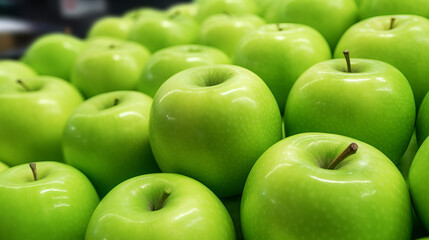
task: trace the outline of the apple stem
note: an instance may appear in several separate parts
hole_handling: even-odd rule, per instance
[[[393,29],[396,18],[392,17],[390,23],[390,30]]]
[[[156,202],[151,204],[150,206],[150,210],[152,211],[156,211],[162,209],[160,208],[164,207],[165,203],[167,199],[170,195],[171,193],[171,189],[169,188],[165,188],[161,196]]]
[[[72,35],[72,33],[73,35],[72,30],[70,26],[66,26],[64,29],[65,34],[70,35]]]
[[[114,105],[112,106],[116,106],[119,102],[119,99],[117,98],[115,98],[114,101]]]
[[[352,143],[339,155],[328,165],[327,169],[333,169],[340,163],[345,159],[356,152],[358,148],[358,146],[356,143]]]
[[[349,50],[344,50],[343,53],[345,57],[347,65],[347,69],[350,74],[352,72],[350,58]]]
[[[32,171],[33,175],[34,181],[37,181],[38,180],[37,173],[36,164],[34,162],[30,162],[32,163],[29,163],[29,165]]]
[[[116,46],[113,44],[111,44],[107,47],[110,49],[114,49]]]
[[[16,82],[23,87],[26,91],[30,91],[30,89],[21,79],[17,79]]]
[[[280,23],[276,23],[276,24],[278,31],[282,31],[283,29],[281,27]]]
[[[232,16],[231,13],[227,12],[228,11],[223,11],[223,15],[224,14],[228,16]]]
[[[173,12],[168,16],[170,19],[173,19],[180,15],[180,11],[179,10],[177,10]]]

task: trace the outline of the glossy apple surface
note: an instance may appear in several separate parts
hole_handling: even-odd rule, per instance
[[[426,93],[429,89],[429,82],[427,78],[429,71],[427,67],[426,59],[429,54],[429,20],[425,18],[417,16],[396,15],[386,16],[376,17],[364,20],[352,26],[342,37],[337,46],[334,56],[337,58],[341,58],[343,50],[348,49],[351,53],[353,57],[374,59],[390,63],[403,73],[409,82],[413,90],[417,108],[418,109]],[[395,18],[394,24],[392,29],[390,29],[391,21],[392,17]]]
[[[53,162],[38,162],[36,165],[38,180],[34,181],[32,172],[28,164],[25,164],[13,167],[5,171],[0,174],[0,238],[11,240],[37,240],[41,239],[50,240],[56,240],[61,239],[68,240],[83,239],[87,225],[93,212],[99,201],[97,194],[90,182],[81,172],[70,166],[61,163]]]
[[[253,0],[232,0],[234,1],[228,0],[204,0],[197,2],[199,7],[197,18],[201,23],[210,16],[222,13],[235,14],[257,14],[261,11]]]
[[[371,240],[410,239],[412,226],[412,215],[411,202],[406,184],[401,174],[393,163],[383,154],[372,146],[350,138],[338,135],[319,133],[305,133],[292,136],[281,141],[270,148],[260,157],[252,169],[246,182],[242,198],[241,217],[244,238],[248,240],[257,239],[322,239],[366,239]],[[352,142],[357,143],[358,147],[356,153],[348,157],[333,169],[326,168],[333,159],[337,157]]]
[[[160,169],[164,172],[178,173],[192,177],[206,185],[220,197],[232,196],[241,192],[247,175],[257,158],[270,146],[281,139],[281,116],[273,96],[262,80],[250,71],[237,66],[227,65],[208,65],[191,68],[176,74],[164,83],[156,94],[152,105],[149,132],[152,150]]]
[[[149,116],[152,98],[142,93],[131,91],[116,91],[98,95],[89,99],[79,106],[71,115],[66,124],[63,136],[64,161],[82,171],[91,181],[102,197],[115,186],[125,180],[135,176],[147,173],[158,172],[159,170],[153,157],[149,142]]]
[[[68,82],[57,78],[44,76],[35,76],[37,77],[21,78],[22,82],[27,86],[28,90],[14,80],[0,82],[0,160],[10,166],[12,166],[33,161],[60,161],[63,159],[61,147],[62,136],[64,127],[68,118],[72,112],[83,100],[77,89]]]
[[[196,16],[197,18],[199,8],[197,4],[195,3],[180,3],[170,6],[167,10],[167,14],[175,14],[180,13],[178,14],[184,15],[188,17],[196,19]]]
[[[68,81],[70,78],[71,71],[75,63],[77,57],[85,47],[85,44],[81,40],[70,35],[56,33],[54,34],[47,34],[37,39],[26,51],[22,59],[22,61],[34,69],[39,75],[45,75],[54,76]]]
[[[83,94],[87,98],[106,92],[120,90],[136,90],[139,78],[151,53],[145,48],[136,43],[110,38],[97,38],[88,42],[88,46],[85,50],[78,58],[72,72],[72,76],[71,81]]]
[[[180,175],[174,174],[161,173],[144,175],[127,180],[116,187],[103,199],[95,211],[88,226],[85,240],[120,239],[168,239],[187,240],[198,239],[217,240],[221,239],[230,240],[235,239],[233,223],[227,211],[218,198],[205,186],[193,179]]]
[[[36,76],[37,75],[35,71],[30,67],[26,64],[22,62],[14,60],[0,60],[0,81],[3,81],[9,79],[17,80],[17,79]]]
[[[87,38],[102,37],[110,37],[118,39],[124,40],[128,39],[131,27],[134,21],[128,18],[112,17],[104,17],[93,24],[89,30]]]
[[[186,69],[197,66],[213,64],[230,64],[231,61],[227,55],[221,51],[215,48],[207,46],[192,44],[194,45],[182,45],[169,47],[155,52],[148,61],[139,80],[138,90],[149,95],[149,96],[153,97],[161,85],[169,78],[175,74]]]
[[[360,18],[362,19],[376,16],[396,14],[406,14],[419,15],[425,17],[429,17],[429,2],[425,0],[409,0],[405,1],[401,0],[360,0],[359,8]]]
[[[233,56],[233,64],[241,66],[252,71],[265,81],[275,97],[281,112],[283,113],[286,100],[291,87],[301,74],[310,67],[317,63],[331,58],[331,53],[328,45],[326,41],[318,32],[311,28],[300,24],[269,24],[261,27],[245,36],[239,43]]]
[[[398,163],[407,147],[413,131],[416,112],[411,88],[407,80],[402,73],[392,66],[380,61],[364,59],[352,59],[351,64],[352,72],[347,72],[346,61],[342,59],[335,59],[316,64],[305,72],[297,81],[290,92],[285,111],[285,126],[286,136],[304,132],[325,132],[339,134],[358,139],[372,145],[388,156],[394,163]]]

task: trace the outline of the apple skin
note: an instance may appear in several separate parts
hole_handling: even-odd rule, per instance
[[[79,56],[72,72],[71,81],[83,94],[87,98],[106,92],[120,90],[137,90],[138,80],[151,53],[144,47],[132,42],[109,38],[99,37],[88,42],[88,46],[84,52]]]
[[[7,169],[9,169],[9,167],[5,164],[2,162],[0,162],[0,172],[2,172],[6,170]]]
[[[167,9],[167,14],[172,14],[179,13],[182,15],[184,15],[191,18],[196,19],[199,9],[198,5],[195,3],[179,3],[173,5]]]
[[[40,239],[49,240],[56,240],[61,239],[68,240],[83,239],[90,218],[99,201],[97,194],[90,182],[81,172],[70,166],[56,162],[38,162],[36,165],[39,179],[35,182],[30,167],[26,164],[13,167],[5,171],[0,174],[0,210],[2,214],[0,216],[0,239],[17,240],[36,240]]]
[[[124,40],[128,39],[132,24],[135,22],[129,18],[111,17],[104,17],[94,23],[89,30],[87,38],[90,39],[96,37],[110,37],[118,39]]]
[[[317,239],[321,240],[328,239],[366,239],[371,240],[410,239],[412,226],[412,213],[411,202],[405,180],[392,162],[382,153],[370,145],[344,136],[322,133],[305,133],[292,136],[284,139],[267,150],[258,160],[252,169],[246,182],[242,198],[241,217],[244,238],[248,240],[257,239]],[[330,170],[324,168],[352,142],[358,143],[358,151],[347,158],[334,169]]]
[[[69,35],[57,33],[52,34],[47,34],[37,39],[31,45],[27,50],[21,60],[35,70],[39,75],[45,75],[54,76],[68,81],[70,78],[71,71],[75,63],[77,56],[81,53],[86,44],[79,39]]]
[[[351,59],[352,73],[347,72],[346,61],[342,59],[333,59],[315,65],[306,71],[296,82],[291,90],[286,104],[284,120],[286,136],[304,132],[323,132],[339,134],[358,139],[374,146],[386,155],[396,164],[401,158],[407,147],[413,132],[416,112],[412,90],[407,80],[402,73],[392,66],[381,61],[365,59]]]
[[[260,27],[265,24],[265,20],[258,16],[253,14],[233,15],[222,13],[224,14],[219,14],[213,15],[205,20],[201,25],[200,30],[200,36],[199,40],[202,44],[218,48],[225,52],[227,55],[232,56],[239,42],[245,35],[254,30]]]
[[[37,75],[37,73],[30,67],[24,63],[19,61],[13,60],[0,60],[0,81],[2,81],[10,79],[16,80],[21,78],[32,77]]]
[[[405,152],[397,165],[398,168],[402,174],[408,185],[408,176],[410,167],[415,156],[419,148],[417,141],[416,135],[416,131],[414,130],[411,138],[407,148]]]
[[[198,13],[197,18],[200,22],[202,22],[209,17],[213,15],[224,13],[233,14],[257,14],[261,11],[253,0],[232,0],[234,1],[228,0],[204,0],[197,2],[199,9]]]
[[[429,2],[425,0],[409,0],[405,1],[401,0],[360,0],[359,9],[360,18],[363,19],[372,17],[376,16],[396,14],[406,14],[419,15],[425,17],[429,17]]]
[[[186,240],[199,239],[216,240],[221,239],[230,240],[235,239],[233,223],[227,211],[218,198],[205,186],[193,179],[177,174],[159,173],[139,176],[128,180],[115,187],[100,203],[94,213],[88,226],[85,239],[90,240],[115,239],[129,240],[134,239],[169,239]],[[150,206],[160,198],[164,190],[168,188],[171,192],[162,208],[152,212]]]
[[[253,164],[262,153],[273,144],[281,139],[281,117],[273,95],[259,77],[248,70],[237,66],[227,65],[207,65],[184,70],[167,80],[156,93],[152,106],[149,127],[149,133],[152,150],[159,167],[164,172],[170,172],[177,173],[192,177],[206,185],[220,197],[232,196],[241,193],[246,178]]]
[[[299,24],[269,24],[261,27],[245,36],[239,43],[233,56],[233,64],[249,69],[255,73],[264,80],[272,92],[276,99],[281,112],[283,113],[288,94],[293,84],[304,71],[315,64],[331,58],[331,52],[325,39],[315,30],[307,26]]]
[[[221,51],[215,48],[207,46],[193,44],[191,45],[181,45],[169,47],[155,52],[148,61],[139,80],[138,90],[149,95],[149,96],[153,97],[161,85],[168,79],[175,74],[186,69],[197,66],[212,64],[230,64],[231,62],[230,58]]]
[[[412,87],[417,108],[418,109],[426,93],[429,89],[429,83],[426,78],[429,74],[429,68],[427,68],[426,60],[429,53],[429,20],[419,16],[394,15],[377,17],[364,20],[350,27],[342,37],[338,44],[334,54],[335,58],[341,58],[343,50],[348,49],[353,57],[374,59],[386,62],[394,66],[404,74]],[[396,18],[393,29],[389,30],[391,17]]]
[[[420,146],[425,140],[429,135],[429,96],[427,93],[421,104],[417,115],[416,124],[416,133],[418,145]]]
[[[156,15],[140,17],[138,19],[133,25],[129,36],[129,40],[140,44],[148,48],[152,52],[168,47],[176,45],[190,44],[195,43],[198,37],[199,25],[193,18],[188,17],[184,14],[173,12],[173,13],[156,16]]]
[[[143,17],[157,17],[165,15],[165,12],[159,9],[148,7],[140,7],[142,8],[133,9],[126,12],[123,16],[125,18],[130,19],[135,21]]]
[[[149,142],[149,117],[152,98],[142,93],[131,91],[116,91],[98,95],[85,101],[70,116],[65,127],[63,138],[64,161],[82,171],[92,181],[100,196],[104,196],[115,186],[125,180],[141,174],[159,172],[159,169],[152,154]],[[114,106],[115,99],[119,102]]]
[[[62,161],[63,157],[61,147],[62,136],[64,127],[68,118],[72,112],[78,105],[82,103],[83,99],[77,89],[68,82],[54,77],[41,76],[20,79],[32,90],[28,92],[14,80],[4,82],[0,82],[0,125],[0,159],[9,166],[13,166],[34,161]]]
[[[273,1],[266,11],[265,18],[269,23],[295,23],[307,25],[317,30],[322,34],[329,44],[331,49],[334,50],[335,46],[342,35],[346,30],[358,20],[358,10],[354,0],[332,0],[328,1],[324,0],[280,0],[278,1]]]

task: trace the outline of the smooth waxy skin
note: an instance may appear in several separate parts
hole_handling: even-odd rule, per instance
[[[342,35],[346,30],[358,20],[358,10],[354,0],[332,0],[328,1],[324,0],[280,0],[272,3],[268,8],[265,15],[265,19],[270,23],[295,23],[307,25],[317,30],[322,34],[329,44],[331,49],[334,50],[335,46]]]
[[[257,158],[270,146],[281,139],[281,117],[274,98],[262,80],[249,71],[240,67],[228,65],[212,65],[192,68],[178,73],[164,83],[155,95],[151,111],[150,128],[150,136],[151,146],[156,160],[162,172],[173,172],[189,176],[200,181],[221,197],[236,195],[241,192],[247,175]]]
[[[134,21],[128,18],[112,17],[104,17],[93,24],[88,33],[88,38],[90,39],[96,37],[110,37],[118,39],[124,40],[128,39],[131,27]]]
[[[235,1],[227,0],[206,0],[198,2],[199,10],[197,17],[200,22],[202,22],[210,16],[222,13],[235,14],[258,14],[260,10],[253,0],[233,0]]]
[[[408,14],[419,15],[425,17],[429,17],[429,2],[425,0],[405,0],[407,1],[399,0],[360,0],[359,7],[360,18],[362,19],[371,17],[376,16],[396,14]]]
[[[423,100],[418,112],[416,123],[416,133],[418,145],[420,146],[425,140],[429,135],[429,96],[427,93],[425,97]]]
[[[205,20],[201,25],[200,30],[200,40],[199,40],[202,44],[218,48],[225,52],[227,55],[231,56],[235,50],[239,42],[245,35],[254,30],[265,24],[265,20],[255,15],[250,14],[236,15],[232,15],[223,13],[225,14],[219,14],[213,15]]]
[[[420,147],[415,156],[410,168],[409,175],[409,181],[410,191],[416,213],[422,221],[422,222],[426,229],[429,229],[429,208],[428,204],[427,204],[429,200],[428,177],[427,173],[429,169],[429,163],[428,159],[429,155],[429,141],[426,139]]]
[[[112,239],[130,240],[139,239],[171,239],[184,240],[201,239],[216,240],[221,239],[230,240],[235,239],[233,223],[227,211],[218,198],[202,184],[190,178],[175,174],[160,173],[144,175],[127,180],[116,187],[104,198],[95,211],[89,224],[86,235],[85,240]],[[155,211],[150,211],[150,205],[157,201],[166,189],[172,192],[167,198],[163,207]]]
[[[317,63],[331,58],[331,53],[328,45],[325,40],[318,32],[311,28],[303,25],[295,24],[269,24],[261,27],[257,30],[245,36],[238,45],[233,57],[233,64],[241,66],[252,71],[264,80],[274,95],[276,99],[281,112],[283,112],[286,100],[289,92],[293,84],[303,72],[313,65]]]
[[[71,165],[82,171],[91,181],[102,197],[115,186],[125,180],[138,175],[159,171],[152,154],[149,142],[149,116],[152,99],[142,93],[130,91],[116,91],[98,95],[86,101],[77,108],[70,117],[66,125],[63,137],[63,143],[64,159],[66,163]],[[114,106],[115,99],[119,102]]]
[[[419,108],[420,104],[429,88],[429,82],[427,78],[429,71],[427,67],[426,59],[429,54],[429,20],[418,16],[394,15],[390,16],[375,17],[360,22],[352,26],[342,37],[337,46],[334,57],[338,58],[342,57],[343,50],[348,49],[353,57],[374,59],[390,63],[403,73],[409,82],[413,90],[417,109]],[[390,23],[392,17],[396,18],[393,29],[390,29]]]
[[[260,157],[252,169],[247,180],[243,194],[241,209],[241,218],[244,238],[249,240],[256,239],[316,239],[320,240],[329,239],[377,239],[382,240],[399,239],[410,239],[412,226],[412,215],[411,202],[406,184],[401,174],[387,157],[372,146],[356,140],[338,135],[318,133],[305,133],[286,138],[269,149]],[[358,149],[356,153],[348,157],[333,170],[323,169],[352,142],[358,143]]]
[[[22,78],[22,80],[31,90],[27,91],[15,81],[0,82],[0,160],[10,166],[12,166],[33,161],[61,161],[63,157],[61,147],[62,135],[64,127],[68,118],[74,109],[83,101],[82,97],[76,88],[66,81],[57,78],[44,76],[43,77],[35,76],[37,77]]]
[[[137,20],[142,17],[157,17],[165,15],[164,11],[158,9],[147,7],[141,7],[143,8],[134,9],[129,11],[125,13],[123,17],[128,19]]]
[[[71,81],[83,94],[87,98],[101,93],[118,90],[136,90],[139,78],[151,53],[145,48],[135,43],[109,38],[98,38],[89,42],[87,48],[78,58],[72,73]]]
[[[1,162],[0,163],[0,172],[2,172],[9,168],[7,165]]]
[[[87,225],[93,212],[99,201],[98,197],[95,190],[87,178],[80,172],[74,168],[64,164],[55,162],[38,162],[36,166],[38,174],[38,180],[34,181],[30,167],[25,164],[8,169],[0,174],[0,224],[0,238],[11,240],[40,240],[38,239],[55,240],[62,239],[69,240],[83,239]]]
[[[30,67],[24,63],[19,61],[13,60],[0,60],[0,81],[8,80],[9,79],[16,80],[20,78],[32,77],[37,75],[35,71]]]
[[[148,48],[152,52],[168,47],[176,45],[189,44],[194,43],[198,37],[198,25],[196,20],[178,12],[171,13],[160,16],[149,16],[139,17],[132,27],[129,38],[130,41],[136,42]]]
[[[307,70],[297,81],[290,92],[285,111],[285,128],[286,136],[304,132],[325,132],[339,134],[355,138],[372,145],[388,156],[395,164],[399,161],[406,149],[413,132],[416,113],[412,91],[405,77],[391,65],[376,60],[352,59],[352,73],[348,73],[345,60],[341,59],[335,59],[320,63]]]
[[[81,40],[69,35],[63,34],[47,34],[37,39],[29,48],[25,53],[22,59],[22,61],[34,69],[39,75],[45,75],[54,76],[68,81],[70,78],[71,71],[75,63],[77,56],[81,53],[85,46],[85,45]]]
[[[175,74],[189,68],[203,65],[214,64],[230,64],[231,61],[228,56],[219,50],[211,47],[201,45],[197,45],[182,45],[165,48],[154,53],[148,61],[141,77],[140,77],[138,89],[142,92],[147,94],[152,97],[153,97],[161,85],[168,79]]]
[[[174,14],[178,13],[185,16],[192,18],[196,18],[198,13],[198,5],[195,3],[181,3],[173,5],[167,9],[167,14]]]

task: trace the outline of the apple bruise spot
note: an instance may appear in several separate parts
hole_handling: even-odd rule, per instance
[[[165,188],[161,196],[157,199],[153,201],[149,204],[149,210],[152,211],[156,211],[161,209],[164,207],[168,197],[171,195],[171,189],[169,188]]]
[[[352,143],[339,155],[328,165],[327,169],[333,169],[340,163],[345,159],[356,152],[358,150],[358,146],[356,143]]]

